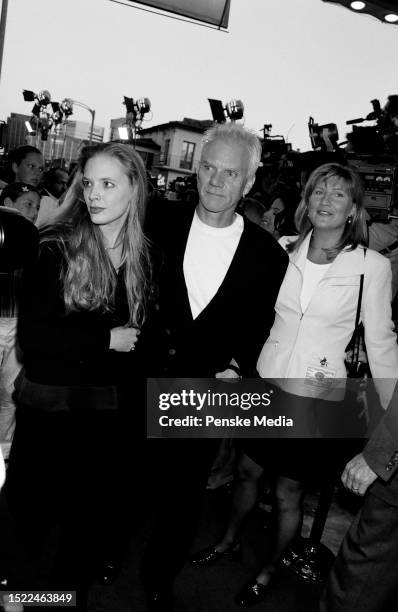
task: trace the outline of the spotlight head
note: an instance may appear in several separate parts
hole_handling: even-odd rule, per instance
[[[40,103],[42,106],[46,106],[50,103],[51,99],[51,95],[49,91],[47,90],[43,90],[39,92],[38,99]]]
[[[221,100],[212,99],[208,99],[210,105],[211,111],[213,118],[214,121],[218,123],[224,123],[226,120],[224,112],[223,104],[222,104]]]
[[[35,100],[36,96],[36,95],[33,91],[27,90],[23,90],[23,95],[24,101],[28,101],[30,102]]]
[[[240,100],[231,100],[226,106],[226,111],[229,118],[234,121],[242,118],[244,113],[244,106],[242,101]]]
[[[139,109],[141,114],[143,115],[150,111],[151,107],[151,103],[149,99],[150,98],[144,97],[146,98],[141,98],[137,100],[137,105]]]
[[[65,98],[61,103],[60,107],[66,117],[70,116],[73,112],[73,100],[70,98]]]
[[[131,98],[124,96],[124,102],[123,102],[126,107],[126,114],[131,113],[135,114],[136,112],[136,108],[135,103],[133,98]]]

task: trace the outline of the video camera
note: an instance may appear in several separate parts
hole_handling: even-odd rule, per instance
[[[267,163],[267,161],[274,162],[276,158],[279,160],[281,156],[291,151],[292,147],[290,143],[287,143],[282,135],[271,135],[272,124],[264,124],[263,131],[262,154],[262,161]]]
[[[388,222],[398,196],[398,186],[397,182],[398,168],[398,120],[396,126],[393,118],[398,116],[398,95],[393,95],[388,97],[387,103],[382,110],[379,100],[375,99],[371,101],[373,109],[366,117],[348,120],[346,124],[354,126],[352,132],[347,134],[347,156],[348,162],[361,176],[364,188],[364,204],[373,221]],[[374,122],[374,125],[361,127],[356,125],[367,121]]]
[[[373,110],[366,117],[348,120],[346,125],[353,125],[352,132],[346,135],[347,141],[342,143],[338,143],[339,137],[337,125],[333,123],[318,125],[311,116],[308,125],[311,143],[314,150],[313,155],[325,154],[344,157],[343,163],[346,162],[356,170],[361,177],[364,189],[364,204],[370,216],[372,221],[389,222],[394,204],[397,200],[398,194],[398,96],[390,96],[383,110],[378,99],[371,100]],[[363,126],[356,125],[368,121],[375,125]]]

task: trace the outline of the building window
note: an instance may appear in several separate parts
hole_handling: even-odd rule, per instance
[[[170,139],[165,139],[164,144],[164,148],[163,152],[160,153],[160,163],[166,165],[168,165],[168,160],[170,143]]]
[[[195,148],[195,144],[191,142],[184,141],[183,143],[180,162],[180,168],[191,170],[192,168]]]

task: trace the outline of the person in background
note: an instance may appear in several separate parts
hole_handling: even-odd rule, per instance
[[[264,229],[266,229],[264,225],[263,219],[266,212],[266,208],[263,203],[256,198],[248,196],[243,199],[242,206],[242,214],[246,217],[251,221]]]
[[[11,168],[14,173],[16,182],[21,182],[38,187],[43,175],[44,167],[44,160],[40,151],[35,147],[28,145],[23,145],[13,150],[9,155],[9,160],[11,164]]]
[[[18,211],[26,218],[35,223],[37,219],[40,208],[40,194],[37,188],[30,184],[19,182],[15,182],[9,184],[5,187],[0,195],[0,206],[14,209]]]
[[[10,274],[32,264],[36,259],[38,247],[38,232],[36,227],[13,208],[7,208],[0,205],[0,279]],[[8,603],[3,601],[0,593],[0,608],[2,604],[5,612],[21,612],[24,606]],[[4,504],[4,497],[0,491],[0,526],[6,528],[2,518],[7,514]],[[0,490],[2,486],[5,476],[5,468],[2,451],[0,447]],[[2,531],[0,553],[4,547],[5,535]],[[0,569],[0,577],[1,585],[5,587],[4,577]],[[0,296],[2,292],[2,288],[0,288]]]
[[[270,195],[269,200],[270,204],[263,216],[262,222],[264,228],[271,233],[277,239],[287,235],[294,235],[296,231],[294,223],[294,216],[300,199],[297,191],[276,186],[275,190]]]
[[[59,201],[61,197],[65,192],[68,186],[68,175],[67,171],[61,168],[52,168],[44,174],[44,178],[41,187],[41,205],[37,223],[38,227],[41,227],[53,221],[54,213],[58,208],[60,203]]]
[[[20,351],[18,351],[16,334],[18,303],[18,288],[21,270],[13,270],[0,273],[0,446],[6,459],[9,455],[15,426],[15,404],[12,397],[14,390],[14,382],[22,366]],[[7,185],[0,195],[0,206],[17,211],[32,223],[36,221],[40,204],[40,196],[38,190],[30,184],[16,182]]]
[[[65,201],[64,217],[43,232],[38,260],[23,277],[18,328],[20,344],[24,354],[24,368],[16,383],[17,420],[4,493],[23,550],[16,567],[8,567],[9,587],[40,590],[78,590],[78,610],[84,610],[87,586],[105,563],[119,561],[116,557],[126,543],[126,531],[130,520],[133,462],[130,457],[143,433],[142,378],[140,374],[143,360],[140,340],[145,336],[150,270],[147,245],[142,229],[146,200],[146,181],[144,163],[132,147],[116,143],[107,143],[83,149],[74,182]]]

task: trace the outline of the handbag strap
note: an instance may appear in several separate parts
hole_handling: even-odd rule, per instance
[[[364,274],[360,274],[360,282],[358,299],[356,315],[355,326],[352,339],[353,343],[353,349],[351,361],[351,365],[358,362],[359,352],[359,348],[360,326],[359,322],[362,300],[363,289],[364,279]],[[364,252],[364,258],[366,257],[366,253],[367,249],[365,247]]]

